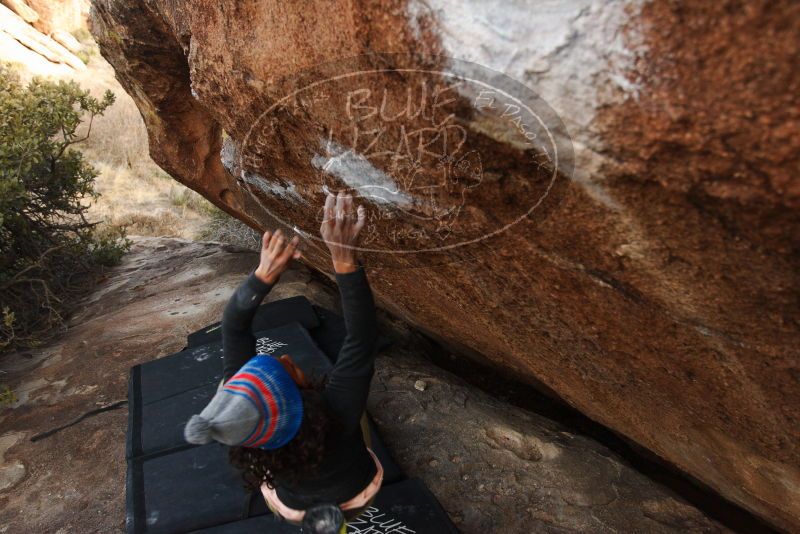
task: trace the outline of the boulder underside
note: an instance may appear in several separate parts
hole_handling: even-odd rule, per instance
[[[799,255],[800,203],[798,111],[800,4],[758,1],[741,8],[728,1],[693,6],[668,3],[562,1],[520,8],[515,2],[381,1],[337,5],[319,0],[291,5],[270,0],[199,2],[93,0],[92,29],[103,54],[138,105],[149,131],[151,156],[174,177],[254,228],[295,227],[304,237],[305,262],[321,271],[330,268],[324,245],[316,239],[324,190],[352,189],[369,210],[363,256],[382,306],[449,344],[477,354],[550,391],[583,412],[662,457],[735,502],[787,531],[800,526],[800,361]]]

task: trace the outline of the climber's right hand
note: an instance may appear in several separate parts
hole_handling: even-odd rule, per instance
[[[296,236],[287,243],[282,231],[278,229],[274,233],[269,231],[265,232],[262,238],[262,246],[260,256],[260,262],[255,272],[256,277],[265,283],[271,284],[275,284],[278,280],[280,276],[288,267],[291,259],[298,259],[303,255],[296,249],[300,238]]]
[[[366,221],[366,213],[363,206],[358,206],[354,213],[352,196],[340,191],[335,198],[332,193],[328,193],[325,203],[322,223],[320,229],[321,235],[329,249],[335,272],[341,274],[355,271],[358,267],[356,260],[356,247],[358,243],[358,236]]]

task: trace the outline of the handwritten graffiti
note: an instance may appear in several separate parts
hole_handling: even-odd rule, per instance
[[[256,340],[256,350],[257,354],[272,354],[280,348],[288,345],[285,342],[274,340],[268,337],[261,337]]]
[[[413,223],[400,227],[392,224],[390,233],[367,232],[364,244],[388,239],[394,245],[417,241],[446,240],[453,231],[467,199],[467,192],[481,184],[483,168],[479,151],[466,149],[468,130],[448,107],[458,100],[454,86],[436,84],[430,88],[426,79],[416,84],[410,84],[399,94],[391,94],[386,88],[378,92],[364,86],[345,92],[343,108],[345,120],[339,128],[329,128],[322,145],[324,155],[315,157],[315,165],[321,172],[320,181],[336,188],[332,179],[343,181],[360,195],[405,221]]]
[[[347,534],[414,534],[416,531],[407,526],[401,521],[392,518],[375,507],[369,507],[355,519],[347,523]]]
[[[368,57],[349,58],[301,74],[285,82],[286,96],[270,99],[273,104],[258,117],[243,140],[240,151],[241,183],[272,216],[286,215],[286,204],[315,206],[328,191],[347,190],[362,198],[368,214],[360,245],[365,251],[399,253],[443,251],[491,238],[527,218],[550,194],[557,176],[568,176],[572,169],[572,146],[565,128],[552,109],[523,84],[478,65],[449,58],[442,70],[403,67],[417,63],[417,58],[394,54],[380,54]],[[314,240],[319,222],[305,216],[301,234]],[[279,209],[270,210],[270,206],[280,198]]]

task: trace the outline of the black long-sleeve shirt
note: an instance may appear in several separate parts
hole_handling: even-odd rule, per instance
[[[364,443],[360,422],[365,409],[370,384],[373,374],[378,335],[374,301],[363,266],[351,273],[336,274],[336,280],[340,291],[342,310],[347,332],[333,369],[328,374],[323,396],[336,420],[330,448],[316,473],[300,476],[292,482],[276,480],[278,496],[285,505],[297,509],[304,509],[318,502],[343,503],[362,491],[376,474],[376,467]],[[252,320],[261,302],[272,287],[251,274],[237,289],[229,301],[223,314],[222,327],[224,364],[223,375],[226,381],[238,371],[256,352],[256,341],[251,331]]]

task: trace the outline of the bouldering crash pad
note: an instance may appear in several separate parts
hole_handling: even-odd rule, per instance
[[[252,321],[251,329],[253,333],[274,328],[292,322],[297,322],[307,330],[311,330],[319,326],[319,319],[313,307],[305,296],[296,296],[268,303],[259,307]],[[193,348],[214,342],[221,341],[221,322],[216,322],[187,335],[187,348]]]
[[[126,521],[128,533],[182,533],[206,529],[210,532],[250,532],[256,528],[264,532],[300,532],[296,528],[281,522],[271,515],[260,495],[247,490],[238,471],[228,464],[226,447],[216,443],[198,446],[186,443],[183,438],[183,427],[190,416],[199,412],[216,392],[221,377],[222,361],[221,340],[208,327],[192,334],[194,342],[184,351],[132,367],[129,383],[129,422],[127,442]],[[258,348],[267,353],[289,353],[306,373],[321,378],[330,369],[344,338],[344,322],[337,314],[321,308],[312,308],[294,297],[291,307],[279,301],[261,307],[259,325],[276,324],[277,320],[267,317],[272,310],[281,310],[281,325],[255,333]],[[389,453],[370,418],[371,446],[384,467],[384,486],[371,509],[364,515],[365,526],[376,528],[390,520],[377,521],[384,515],[416,532],[447,532],[453,527],[437,502],[420,481],[408,481]],[[358,518],[347,532],[362,532],[353,529],[363,518]],[[424,530],[426,524],[437,530]],[[310,332],[303,325],[313,325]]]

